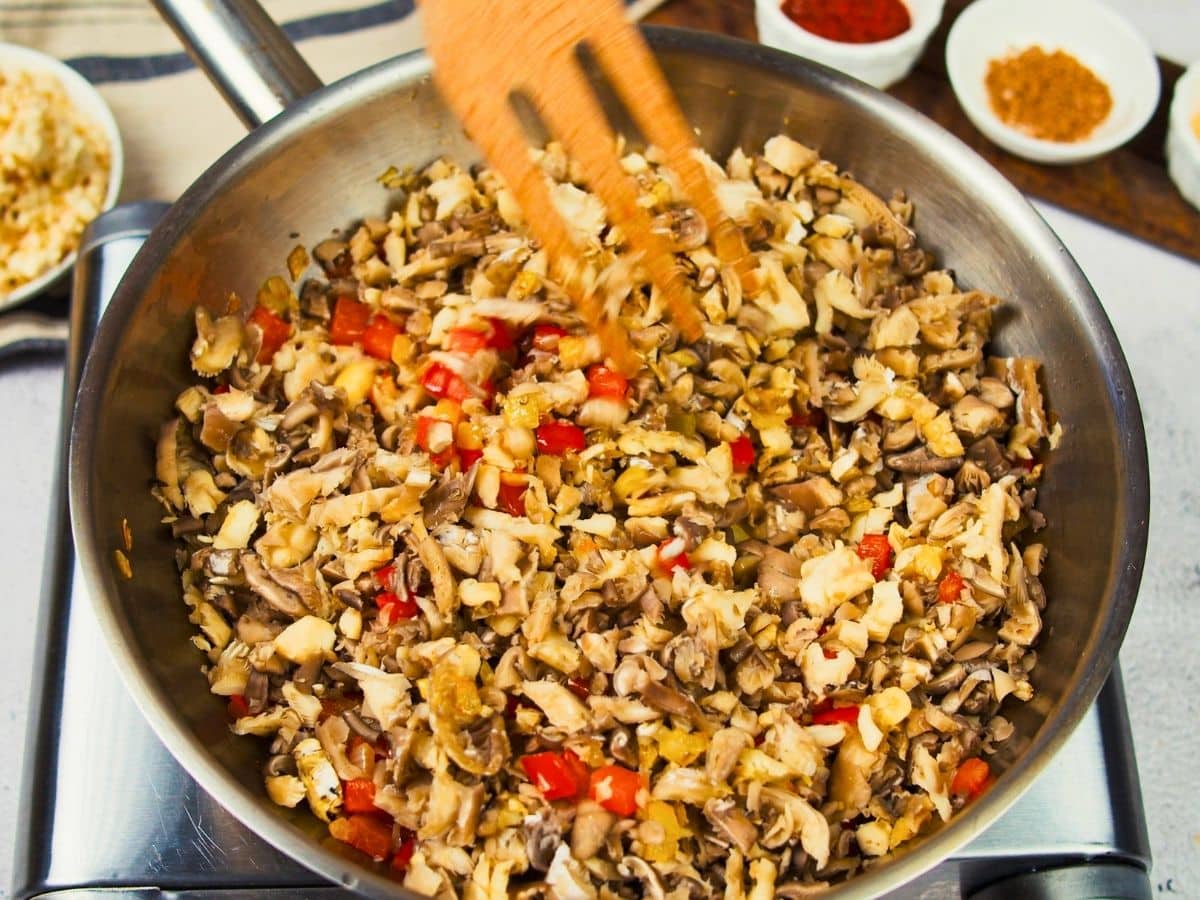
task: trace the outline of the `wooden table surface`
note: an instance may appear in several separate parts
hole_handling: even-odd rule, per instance
[[[948,82],[944,61],[945,40],[950,26],[969,0],[948,0],[942,22],[913,73],[888,92],[924,113],[970,145],[1026,194],[1057,205],[1200,262],[1200,212],[1183,199],[1168,176],[1163,156],[1168,108],[1174,84],[1183,70],[1172,63],[1161,61],[1162,93],[1154,118],[1133,141],[1095,161],[1067,166],[1046,166],[1021,159],[990,143],[966,118]],[[754,0],[671,0],[647,17],[647,22],[719,32],[755,41]]]

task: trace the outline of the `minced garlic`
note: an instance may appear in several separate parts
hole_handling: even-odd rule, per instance
[[[52,268],[76,248],[85,226],[101,212],[108,187],[112,153],[101,125],[87,118],[72,104],[59,80],[46,72],[0,71],[0,298]]]

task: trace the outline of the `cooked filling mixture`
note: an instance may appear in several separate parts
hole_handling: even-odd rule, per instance
[[[885,202],[804,146],[782,135],[710,169],[723,204],[744,230],[758,265],[746,282],[719,268],[700,216],[677,201],[673,179],[651,153],[623,158],[691,279],[707,324],[702,342],[684,347],[637,269],[620,263],[621,234],[554,144],[539,157],[592,268],[646,363],[630,380],[605,365],[596,336],[584,332],[500,180],[441,159],[419,173],[385,173],[395,213],[290,258],[287,275],[267,279],[247,320],[235,297],[221,318],[198,308],[191,364],[201,380],[181,393],[158,442],[157,492],[177,541],[182,583],[212,692],[226,699],[234,733],[263,738],[265,790],[281,806],[307,805],[334,838],[391,867],[410,889],[435,897],[792,897],[851,875],[955,814],[993,782],[992,758],[1014,732],[1001,704],[1028,701],[1045,596],[1038,579],[1045,551],[1029,537],[1044,523],[1034,504],[1044,454],[1060,433],[1045,412],[1035,360],[985,355],[996,297],[962,289],[915,242],[904,197]]]
[[[84,229],[100,212],[107,194],[112,151],[103,129],[74,106],[60,81],[50,73],[0,69],[0,299],[54,267],[76,249]]]

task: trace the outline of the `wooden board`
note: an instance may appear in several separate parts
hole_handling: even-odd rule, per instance
[[[1183,71],[1179,66],[1161,60],[1162,92],[1156,114],[1143,131],[1128,144],[1097,160],[1069,166],[1045,166],[1018,158],[991,143],[970,123],[959,105],[946,76],[944,60],[945,39],[952,22],[967,4],[967,0],[948,0],[942,22],[913,73],[888,91],[942,125],[976,150],[1027,195],[1044,200],[1181,255],[1200,262],[1200,213],[1183,199],[1168,176],[1163,156],[1168,108],[1175,83]],[[647,18],[648,22],[719,32],[755,41],[754,0],[671,0]]]

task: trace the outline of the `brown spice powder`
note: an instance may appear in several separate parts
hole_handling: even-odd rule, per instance
[[[989,61],[985,84],[993,110],[1003,122],[1036,138],[1059,142],[1075,142],[1086,138],[1111,112],[1113,104],[1109,87],[1074,56],[1059,49],[1049,53],[1038,46],[1032,46],[1018,53]]]

